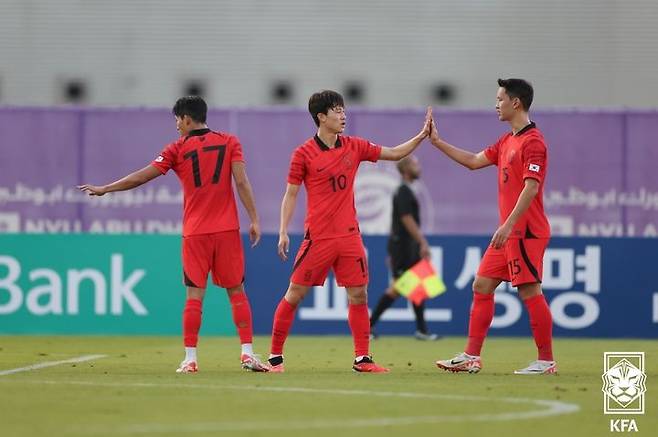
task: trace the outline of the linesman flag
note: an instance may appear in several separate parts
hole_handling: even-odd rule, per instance
[[[428,298],[432,298],[438,296],[446,291],[446,287],[443,281],[437,274],[429,260],[423,259],[406,271],[395,281],[394,288],[402,295],[415,304],[418,305]]]

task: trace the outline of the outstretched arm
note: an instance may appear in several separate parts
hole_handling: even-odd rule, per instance
[[[118,191],[126,191],[137,187],[163,174],[155,167],[151,165],[147,166],[120,179],[107,185],[100,186],[96,186],[88,184],[79,185],[77,188],[91,196],[101,196],[107,193]]]
[[[255,200],[252,188],[246,173],[245,163],[240,161],[236,161],[231,164],[232,173],[238,194],[242,203],[245,208],[250,219],[249,237],[253,248],[257,245],[261,237],[261,233],[259,223],[259,219],[256,208]]]
[[[289,223],[295,210],[296,200],[299,191],[300,185],[296,185],[288,183],[281,207],[280,224],[278,248],[278,254],[283,261],[287,260],[287,256],[289,249],[289,239],[287,231]]]
[[[409,140],[395,147],[383,147],[379,159],[382,160],[398,161],[413,152],[430,133],[432,112],[431,106],[427,110],[425,121],[421,131],[415,136]]]
[[[473,153],[456,147],[448,143],[439,137],[437,129],[433,119],[432,121],[430,139],[433,145],[444,153],[450,158],[469,169],[474,170],[489,166],[493,164],[486,156],[483,151],[477,153]]]

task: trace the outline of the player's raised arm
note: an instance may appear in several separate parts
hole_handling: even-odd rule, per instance
[[[289,249],[289,237],[287,232],[288,226],[295,209],[297,196],[299,191],[300,185],[288,183],[282,202],[281,208],[279,237],[278,248],[278,254],[283,261],[287,260],[287,256]]]
[[[155,167],[151,165],[147,166],[120,179],[107,185],[100,186],[96,186],[88,184],[83,184],[76,187],[91,196],[101,196],[107,193],[118,191],[126,191],[137,187],[163,174]]]
[[[428,107],[424,124],[420,132],[416,136],[405,142],[395,147],[384,147],[383,146],[379,160],[383,160],[398,161],[413,152],[430,133],[432,118],[432,108]]]
[[[475,153],[458,148],[441,139],[438,133],[434,120],[432,118],[430,133],[430,140],[433,145],[453,160],[471,170],[474,170],[489,166],[493,164],[485,155],[484,151]]]
[[[235,161],[231,163],[232,174],[239,197],[249,216],[250,222],[249,236],[253,248],[257,245],[261,237],[259,218],[257,212],[254,194],[246,172],[246,167],[244,162],[240,161]]]

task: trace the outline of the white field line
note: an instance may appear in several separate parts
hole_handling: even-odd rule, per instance
[[[0,382],[33,383],[47,385],[73,385],[103,387],[176,389],[185,388],[209,390],[280,392],[300,393],[313,395],[322,394],[326,395],[378,397],[458,401],[465,402],[499,402],[511,404],[531,405],[538,406],[536,410],[495,413],[409,416],[378,418],[352,419],[320,419],[265,422],[209,422],[178,424],[150,423],[121,425],[113,427],[112,434],[181,434],[203,432],[217,432],[304,429],[352,428],[398,426],[447,422],[472,422],[524,420],[576,413],[580,410],[580,405],[558,401],[526,398],[471,396],[412,392],[401,392],[337,389],[328,389],[301,387],[269,387],[246,385],[204,385],[188,383],[129,383],[82,381],[28,380],[13,380],[5,379]],[[106,434],[107,428],[93,430],[88,427],[78,429],[81,434]]]
[[[64,364],[85,362],[106,357],[106,355],[100,355],[87,355],[73,358],[65,360],[57,361],[44,362],[31,365],[23,367],[5,370],[0,370],[0,376],[10,375],[11,374],[30,371],[50,367],[56,366]]]

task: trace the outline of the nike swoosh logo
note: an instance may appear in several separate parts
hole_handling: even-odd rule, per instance
[[[321,172],[327,168],[325,167],[321,168],[318,168],[317,171],[320,172]]]

